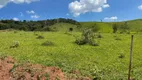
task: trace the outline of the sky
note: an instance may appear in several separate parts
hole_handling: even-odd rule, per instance
[[[0,20],[5,19],[12,19],[16,21],[21,20],[43,20],[57,18],[70,18],[79,21],[107,21],[121,21],[137,19],[141,19],[142,17],[142,0],[0,0]]]

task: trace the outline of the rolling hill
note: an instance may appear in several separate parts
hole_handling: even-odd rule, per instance
[[[118,24],[122,24],[126,22],[127,22],[127,24],[131,31],[140,31],[141,33],[142,29],[142,19],[138,19],[134,20],[127,21],[119,22],[80,22],[80,23],[82,26],[82,28],[90,27],[94,25],[94,24],[98,24],[96,25],[100,27],[100,32],[112,32],[112,26],[114,23]]]

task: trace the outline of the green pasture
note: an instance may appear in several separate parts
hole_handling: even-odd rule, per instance
[[[76,39],[76,37],[80,37],[82,32],[34,32],[14,31],[11,31],[7,32],[0,32],[0,55],[5,56],[11,56],[15,58],[18,61],[22,63],[26,62],[30,62],[36,64],[41,64],[47,66],[55,66],[61,68],[65,74],[70,74],[72,70],[79,70],[83,76],[88,76],[95,79],[108,80],[125,80],[127,79],[128,69],[130,46],[130,44],[131,34],[120,34],[106,33],[102,33],[100,34],[104,37],[100,38],[97,38],[98,43],[99,41],[99,46],[82,45],[78,45],[74,43]],[[139,34],[134,34],[134,45],[133,58],[132,77],[136,79],[137,80],[142,80],[142,33],[137,33]],[[53,44],[53,45],[46,46],[40,45],[43,43],[47,41],[54,43]],[[14,48],[10,48],[10,46],[14,44],[15,42],[19,42],[19,47]],[[43,39],[37,39],[38,36],[42,36],[45,38]],[[107,31],[111,31],[109,28]],[[100,25],[102,25],[101,22]]]

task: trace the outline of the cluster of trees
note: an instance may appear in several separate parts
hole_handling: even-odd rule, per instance
[[[123,22],[125,23],[114,23],[112,27],[113,29],[113,33],[117,33],[119,31],[121,33],[127,33],[131,30],[130,29],[127,22]]]
[[[7,20],[1,20],[0,23],[0,30],[9,29],[23,30],[28,31],[50,31],[50,26],[55,24],[58,23],[63,23],[61,22],[66,23],[68,23],[80,26],[80,23],[76,21],[71,19],[59,18],[57,19],[52,19],[37,21],[27,21],[25,20],[21,21]]]

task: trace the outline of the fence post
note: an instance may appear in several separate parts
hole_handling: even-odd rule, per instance
[[[128,76],[128,80],[131,80],[130,76],[131,78],[131,74],[132,62],[133,50],[133,43],[134,39],[133,41],[134,35],[133,36],[132,34],[131,39],[130,52],[130,58],[129,67]]]

